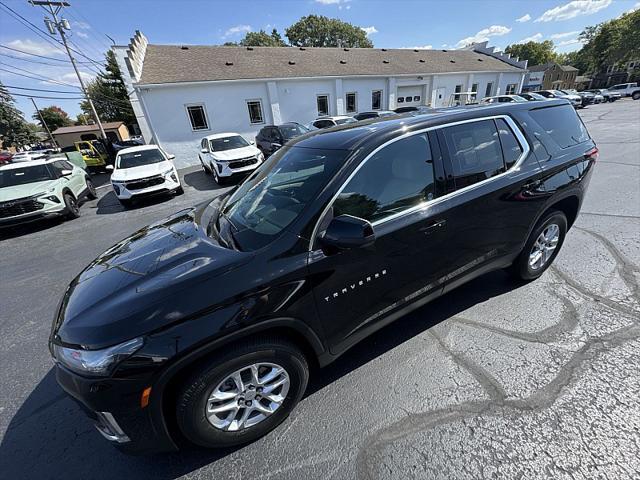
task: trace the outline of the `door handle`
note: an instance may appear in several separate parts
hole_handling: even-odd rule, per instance
[[[420,232],[424,233],[425,235],[429,235],[442,228],[446,225],[446,221],[445,219],[441,219],[435,221],[424,227],[420,229]]]

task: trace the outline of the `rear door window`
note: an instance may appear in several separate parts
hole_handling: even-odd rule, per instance
[[[482,120],[443,128],[442,132],[449,155],[455,183],[455,188],[458,189],[475,184],[504,172],[506,168],[496,125],[493,120]]]
[[[498,128],[499,136],[500,141],[504,158],[505,165],[507,169],[511,168],[519,159],[523,152],[522,147],[516,138],[512,130],[504,119],[496,119],[496,124]]]
[[[561,148],[567,148],[588,141],[590,137],[584,125],[571,105],[561,105],[537,109],[530,111],[530,115]]]

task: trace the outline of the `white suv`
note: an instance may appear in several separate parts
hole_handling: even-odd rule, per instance
[[[178,194],[182,194],[183,190],[178,173],[173,163],[174,155],[168,155],[156,145],[147,145],[127,148],[119,151],[115,159],[114,170],[111,176],[111,181],[115,194],[123,206],[130,206],[134,200],[147,195],[166,192]]]
[[[248,173],[254,170],[262,164],[264,160],[264,155],[254,144],[249,142],[240,135],[236,133],[222,133],[218,134],[210,135],[201,140],[199,160],[205,173],[212,174],[217,184],[221,185],[228,179],[235,175],[239,175]]]
[[[624,96],[631,96],[635,100],[640,99],[640,88],[637,83],[625,83],[623,84],[618,84],[607,88],[608,92],[618,93]]]

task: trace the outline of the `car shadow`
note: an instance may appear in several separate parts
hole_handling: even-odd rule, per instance
[[[212,191],[224,188],[227,186],[221,186],[216,183],[212,175],[208,175],[201,169],[199,169],[194,171],[183,174],[183,183],[197,190],[202,191]],[[230,181],[229,185],[231,186],[234,184]]]
[[[101,215],[119,213],[125,211],[130,211],[170,201],[174,196],[172,193],[164,192],[154,195],[149,195],[137,200],[130,206],[125,207],[121,204],[113,191],[109,191],[98,200],[96,208],[96,214]]]
[[[211,464],[242,447],[226,450],[211,451],[193,447],[174,453],[145,456],[128,456],[117,451],[94,430],[89,420],[81,410],[58,386],[52,368],[29,395],[12,418],[0,445],[0,469],[7,478],[81,478],[90,477],[94,479],[137,478],[174,479]],[[428,329],[478,303],[506,293],[522,285],[514,281],[501,270],[483,276],[390,324],[360,343],[324,369],[313,372],[312,379],[305,396],[313,395],[343,376],[391,350]]]

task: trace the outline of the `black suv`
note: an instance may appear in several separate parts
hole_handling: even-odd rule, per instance
[[[270,431],[286,418],[305,392],[311,365],[326,366],[357,342],[411,310],[490,270],[508,268],[518,279],[535,280],[551,265],[577,216],[598,152],[581,120],[566,99],[550,101],[468,107],[421,116],[374,120],[307,134],[285,145],[238,187],[201,206],[184,210],[138,231],[100,255],[68,286],[55,317],[50,342],[59,384],[95,419],[98,431],[125,451],[174,450],[186,440],[209,448],[247,443]]]
[[[261,150],[265,157],[267,157],[275,152],[282,147],[285,143],[294,138],[309,132],[308,128],[296,122],[291,122],[280,125],[271,125],[263,127],[258,133],[255,139],[257,148]]]

